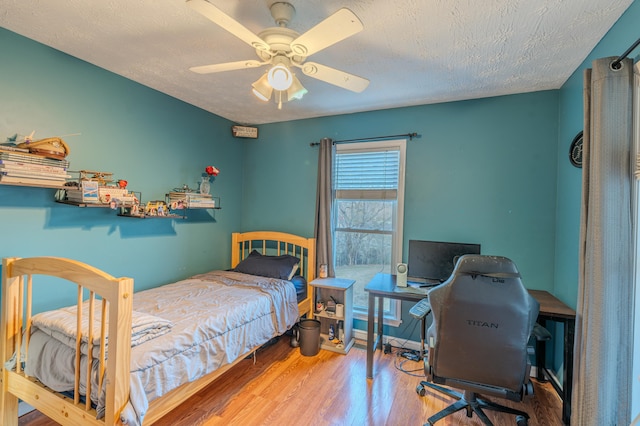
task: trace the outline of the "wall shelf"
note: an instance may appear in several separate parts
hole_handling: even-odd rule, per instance
[[[9,183],[0,181],[0,186],[8,186],[25,187],[49,189],[56,189],[55,198],[56,203],[82,208],[100,208],[118,210],[117,216],[138,219],[187,219],[187,212],[190,210],[221,210],[220,197],[210,197],[213,202],[213,206],[196,206],[192,204],[188,207],[171,210],[169,202],[169,193],[165,196],[167,201],[164,206],[167,212],[166,214],[152,214],[144,213],[145,209],[145,204],[141,202],[142,198],[140,192],[130,191],[139,200],[138,210],[144,212],[141,214],[133,214],[130,212],[135,211],[133,204],[118,205],[114,208],[111,203],[93,202],[73,201],[67,199],[67,189],[77,188],[73,186],[58,185],[42,183],[29,183],[13,182]],[[160,201],[152,201],[152,203],[160,203]]]
[[[172,214],[160,216],[156,215],[148,215],[144,214],[140,215],[134,215],[123,213],[118,213],[117,216],[138,219],[184,219],[187,217],[178,215]]]
[[[98,203],[88,203],[76,202],[65,200],[56,200],[57,203],[63,204],[70,205],[83,208],[87,207],[92,208],[110,208],[110,204]]]

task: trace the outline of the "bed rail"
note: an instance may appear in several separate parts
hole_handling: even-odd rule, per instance
[[[116,381],[116,377],[128,377],[130,365],[131,322],[133,278],[115,278],[98,269],[74,260],[52,257],[35,257],[30,258],[4,258],[2,264],[2,315],[0,321],[0,364],[2,385],[0,389],[0,423],[7,426],[17,425],[18,413],[18,398],[32,405],[49,417],[62,424],[112,425],[120,423],[119,415],[129,398],[129,380]],[[35,379],[26,375],[19,361],[11,372],[3,366],[15,353],[17,360],[28,357],[32,321],[33,279],[39,275],[55,277],[75,283],[77,287],[77,329],[82,331],[76,337],[75,391],[73,399],[47,389]],[[106,402],[105,417],[99,421],[88,397],[83,404],[80,399],[80,356],[83,334],[83,317],[87,321],[86,336],[87,342],[99,341],[99,390],[106,381]],[[93,358],[93,345],[89,344],[86,377],[89,377]],[[98,319],[94,313],[96,303],[100,304]],[[91,381],[87,380],[87,395],[91,392]],[[93,329],[99,329],[99,336],[94,335]],[[109,357],[105,360],[107,348],[107,335]]]

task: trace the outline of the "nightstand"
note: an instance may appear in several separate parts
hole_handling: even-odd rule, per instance
[[[313,293],[314,307],[313,318],[321,322],[320,332],[321,344],[321,348],[342,354],[346,354],[355,343],[355,339],[353,335],[353,288],[354,280],[337,278],[317,278],[310,283],[313,288]],[[331,310],[324,309],[320,311],[316,310],[318,302],[322,302],[326,308],[328,301],[335,301],[337,307],[338,304],[343,305],[342,312],[336,312],[335,308]],[[340,338],[339,326],[342,325],[342,332],[344,336],[339,344],[329,341],[329,335],[331,326],[333,326],[335,337]]]

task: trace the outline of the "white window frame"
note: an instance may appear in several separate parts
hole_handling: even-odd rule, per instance
[[[406,147],[406,139],[393,140],[370,142],[365,142],[346,144],[336,144],[336,156],[340,153],[371,151],[385,151],[391,149],[397,149],[399,152],[399,169],[398,184],[396,200],[396,227],[395,232],[392,238],[392,244],[391,263],[392,267],[402,261],[403,235],[404,202],[405,182]],[[399,300],[389,299],[390,303],[389,312],[384,314],[384,324],[398,327],[401,323],[401,303]],[[368,318],[367,309],[359,309],[354,306],[353,313],[353,318],[366,321]],[[334,200],[337,199],[334,193]]]

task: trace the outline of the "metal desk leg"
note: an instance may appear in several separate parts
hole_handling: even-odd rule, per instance
[[[536,377],[538,381],[542,382],[546,382],[545,370],[546,366],[546,341],[536,341],[535,355],[536,361]],[[542,327],[546,328],[546,320],[544,319],[538,318],[538,322]]]
[[[563,377],[563,404],[562,417],[563,421],[566,425],[570,425],[572,391],[573,369],[573,355],[575,327],[575,320],[568,320],[564,322],[564,365],[565,367]]]
[[[425,349],[426,331],[426,315],[422,318],[421,323],[421,340],[420,359],[424,359],[426,353]]]
[[[384,297],[378,297],[378,315],[377,326],[378,330],[376,340],[376,345],[373,350],[380,348],[382,350],[384,345],[383,338],[383,327],[384,323],[383,319],[384,311]]]
[[[373,368],[373,355],[375,348],[376,344],[374,341],[374,331],[375,309],[375,296],[369,293],[368,308],[368,314],[367,337],[367,350],[366,371],[366,375],[367,379],[373,378],[372,372]]]

